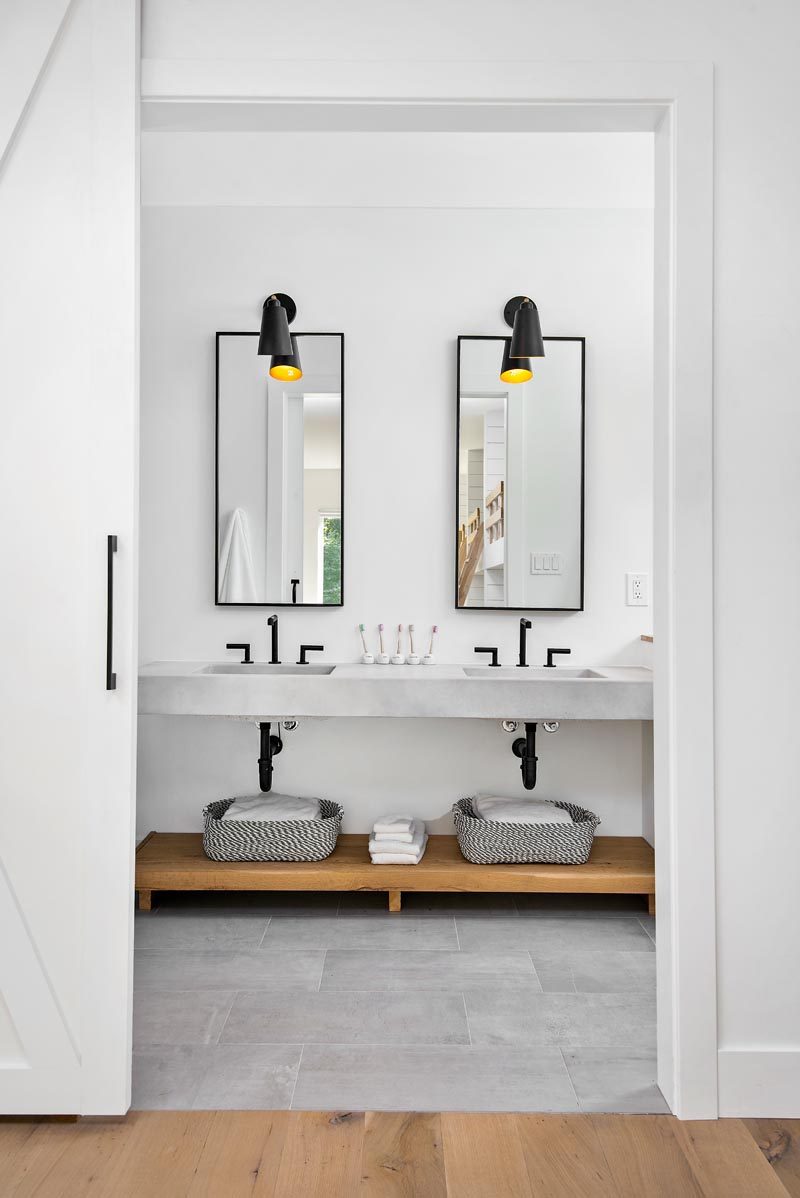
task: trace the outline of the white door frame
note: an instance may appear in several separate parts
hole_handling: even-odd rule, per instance
[[[657,850],[659,1083],[674,1112],[682,1118],[715,1118],[718,1112],[714,780],[712,436],[713,71],[709,64],[669,63],[439,63],[252,62],[145,60],[142,65],[143,122],[145,128],[198,129],[275,128],[582,131],[654,131],[656,151],[655,250],[654,592],[655,656],[654,695],[655,818]]]

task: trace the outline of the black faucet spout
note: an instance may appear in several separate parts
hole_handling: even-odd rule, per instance
[[[267,623],[271,630],[271,651],[270,664],[280,664],[278,638],[278,616],[274,614],[268,618]]]
[[[527,632],[532,626],[532,621],[523,617],[520,620],[519,659],[517,663],[519,667],[527,667],[528,665],[526,658],[527,640]]]

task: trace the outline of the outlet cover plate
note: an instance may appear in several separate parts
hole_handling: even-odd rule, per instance
[[[636,573],[628,572],[626,576],[626,606],[649,606],[649,576],[645,573]]]

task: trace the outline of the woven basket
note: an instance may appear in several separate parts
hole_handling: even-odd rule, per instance
[[[204,821],[203,845],[206,855],[213,860],[228,861],[316,861],[325,859],[334,851],[343,818],[343,809],[338,803],[320,800],[321,819],[274,821],[222,821],[222,816],[234,800],[225,799],[210,803],[203,811]]]
[[[452,809],[460,851],[467,860],[478,864],[518,863],[584,864],[589,857],[596,828],[601,821],[595,814],[581,807],[565,802],[554,802],[553,806],[567,811],[574,822],[570,824],[510,824],[481,818],[476,815],[470,798],[464,798],[455,803]]]

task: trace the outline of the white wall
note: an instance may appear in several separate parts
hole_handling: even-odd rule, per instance
[[[605,0],[601,7],[586,0],[567,0],[559,6],[501,0],[492,5],[442,2],[426,6],[421,21],[410,20],[407,3],[391,0],[381,6],[380,21],[365,0],[325,8],[310,0],[295,0],[291,22],[276,23],[269,7],[245,0],[221,8],[208,0],[179,4],[170,0],[145,0],[144,46],[146,56],[277,60],[297,57],[297,30],[302,27],[305,58],[370,61],[426,58],[475,61],[495,55],[500,36],[509,70],[517,60],[705,60],[716,67],[715,248],[715,583],[718,929],[721,1047],[732,1056],[751,1049],[799,1050],[796,1015],[800,1002],[800,957],[787,949],[783,914],[800,906],[800,875],[796,863],[800,810],[796,801],[796,708],[793,665],[800,659],[800,627],[790,608],[772,652],[763,652],[763,619],[773,620],[777,596],[795,596],[800,588],[800,505],[797,501],[798,395],[800,376],[794,333],[800,254],[797,231],[800,188],[796,117],[800,93],[796,63],[800,10],[793,0],[763,0],[757,5],[731,4],[724,0]],[[734,1081],[724,1072],[723,1100],[731,1113],[738,1098]],[[770,568],[748,566],[753,545]],[[752,819],[753,799],[758,801],[763,817]],[[756,726],[746,720],[767,712]]]

